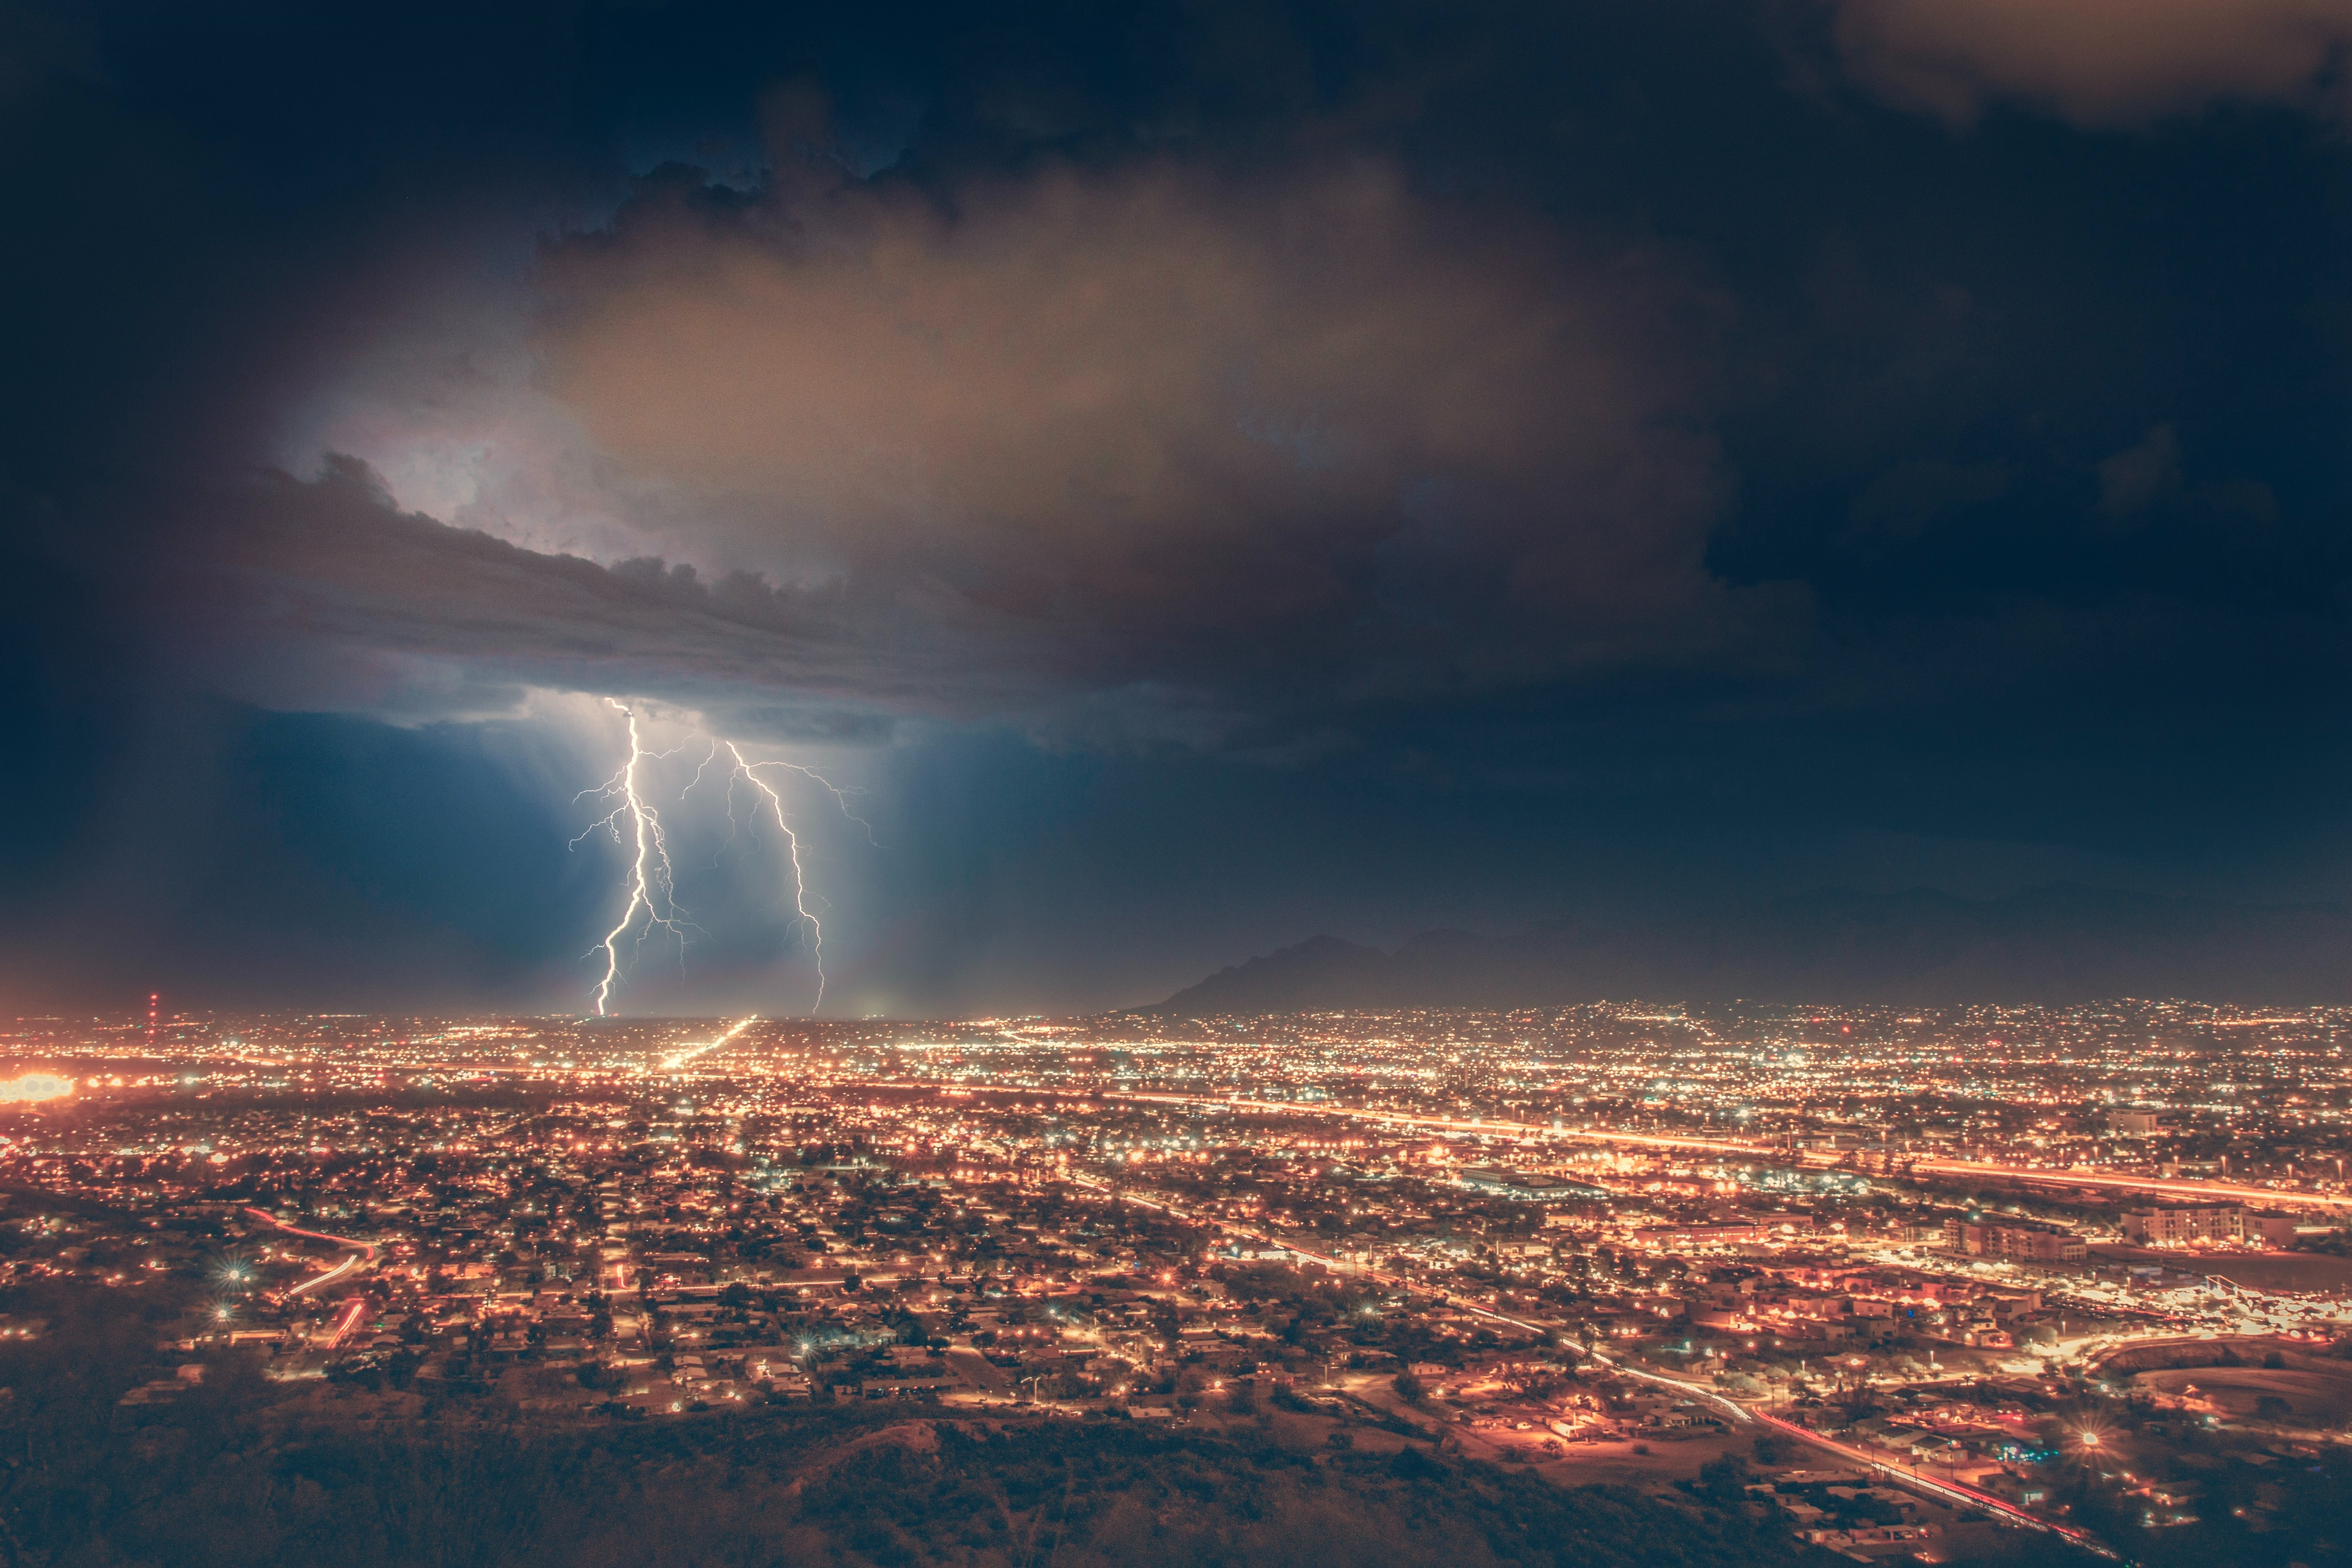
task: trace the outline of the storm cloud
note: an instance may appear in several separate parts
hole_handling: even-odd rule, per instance
[[[1351,158],[1243,179],[1159,161],[1104,172],[1062,165],[934,193],[801,169],[749,196],[678,170],[654,176],[607,227],[551,246],[533,281],[530,380],[497,396],[401,384],[344,389],[381,462],[431,465],[422,413],[468,398],[483,428],[562,428],[549,444],[467,459],[541,491],[574,471],[586,511],[621,520],[613,541],[678,564],[593,575],[558,554],[513,555],[352,508],[351,476],[269,497],[244,536],[250,572],[285,584],[289,621],[356,645],[535,664],[541,679],[757,682],[976,717],[1040,710],[1100,692],[1149,693],[1190,713],[1321,720],[1347,704],[1509,685],[1632,664],[1702,664],[1803,633],[1802,591],[1725,584],[1703,559],[1727,486],[1707,420],[1704,295],[1686,264],[1652,248],[1586,246],[1509,211],[1418,196],[1393,166]],[[529,541],[530,531],[477,507],[469,521]],[[308,498],[319,512],[299,528],[279,519]]]
[[[2344,68],[2352,45],[2352,6],[2344,0],[1838,0],[1836,35],[1841,51],[1860,78],[1894,101],[1917,106],[1960,124],[1977,120],[1990,99],[2011,99],[2042,106],[2085,126],[2131,125],[2220,103],[2282,103],[2341,114],[2349,104]]]
[[[26,708],[6,806],[12,980],[31,997],[163,985],[266,996],[278,950],[316,996],[387,997],[437,975],[448,998],[572,1005],[572,967],[610,888],[571,798],[608,767],[610,698],[828,767],[868,788],[879,841],[825,846],[845,1009],[957,1010],[1133,1001],[1315,930],[1388,944],[1429,926],[1675,910],[1829,885],[1999,894],[2059,877],[2222,898],[2335,898],[2352,866],[2352,536],[2351,221],[2338,5],[1701,4],[932,8],[880,16],[704,7],[416,8],[364,20],[317,8],[100,6],[30,19],[0,104],[18,244],[0,254],[7,420],[0,422],[0,664]],[[747,917],[726,994],[755,1003],[769,963]]]

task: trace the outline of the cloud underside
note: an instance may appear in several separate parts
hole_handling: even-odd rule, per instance
[[[2085,126],[2125,126],[2221,102],[2275,102],[2342,110],[2342,69],[2352,43],[2352,5],[2344,0],[1836,0],[1836,37],[1848,66],[1864,83],[1890,100],[1926,110],[1959,124],[1974,120],[1991,100],[2011,99],[2040,106]]]
[[[1062,171],[962,188],[947,201],[904,187],[786,180],[759,201],[717,195],[686,178],[656,183],[607,232],[562,243],[543,258],[531,400],[552,400],[583,446],[588,508],[629,518],[643,559],[597,561],[401,511],[354,463],[223,498],[202,554],[210,645],[310,647],[317,683],[388,681],[387,664],[436,662],[473,682],[762,694],[961,716],[1028,715],[1138,692],[1215,730],[1606,669],[1745,658],[1802,625],[1801,596],[1723,585],[1703,561],[1726,487],[1691,379],[1694,289],[1655,256],[1570,255],[1548,233],[1418,198],[1380,165],[1354,163],[1241,185],[1164,165],[1114,175]],[[391,425],[435,401],[411,388],[375,417]]]

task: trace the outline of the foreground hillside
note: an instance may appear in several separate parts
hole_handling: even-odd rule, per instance
[[[1736,1513],[1607,1487],[1565,1489],[1520,1473],[1433,1457],[1417,1444],[1379,1453],[1286,1446],[1272,1430],[1227,1436],[1148,1429],[1122,1420],[938,1419],[909,1405],[791,1406],[633,1422],[585,1410],[577,1399],[523,1405],[492,1391],[392,1404],[344,1387],[271,1383],[230,1356],[207,1360],[203,1381],[153,1405],[118,1402],[183,1358],[157,1352],[152,1325],[99,1293],[53,1318],[44,1337],[0,1348],[0,1552],[10,1563],[219,1565],[563,1564],[570,1568],[667,1568],[690,1564],[1703,1564],[1795,1563],[1802,1551],[1781,1531]]]

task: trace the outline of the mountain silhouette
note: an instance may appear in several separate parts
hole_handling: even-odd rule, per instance
[[[1177,1017],[1351,1009],[1528,1007],[1625,998],[1946,1005],[1973,1003],[2062,1005],[2113,997],[2166,998],[2263,1006],[2352,1003],[2352,914],[2335,904],[2261,906],[2097,889],[2061,883],[1983,901],[1922,890],[1879,895],[1832,890],[1723,907],[1708,914],[1615,926],[1561,920],[1495,938],[1450,930],[1425,932],[1390,953],[1323,935],[1223,970],[1142,1011]]]

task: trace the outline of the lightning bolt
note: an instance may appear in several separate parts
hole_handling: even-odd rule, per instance
[[[755,771],[759,767],[779,767],[817,778],[800,765],[778,762],[754,764],[748,761],[732,741],[724,743],[735,763],[735,773],[730,777],[730,793],[733,776],[740,775],[761,793],[769,802],[787,844],[792,870],[793,904],[799,919],[806,924],[810,933],[810,946],[817,977],[816,994],[810,1009],[813,1015],[821,1007],[825,982],[822,951],[823,932],[820,921],[805,905],[805,880],[797,838],[788,821],[780,794]],[[827,783],[838,801],[842,801],[842,792]],[[845,814],[848,814],[846,802],[842,802]],[[733,821],[730,799],[730,824]]]
[[[593,994],[597,1017],[605,1017],[621,967],[620,942],[637,927],[636,948],[657,928],[678,939],[682,952],[689,932],[700,931],[676,903],[676,884],[662,819],[646,799],[639,772],[645,763],[674,757],[684,746],[662,753],[646,750],[634,709],[609,696],[605,702],[626,720],[630,751],[621,768],[597,789],[580,792],[613,803],[610,810],[572,841],[572,847],[601,829],[611,831],[616,843],[634,843],[625,907],[600,946],[607,963]],[[850,797],[864,793],[855,787],[839,787],[806,765],[779,760],[751,762],[734,743],[704,737],[708,749],[679,797],[682,800],[709,774],[723,746],[733,765],[726,770],[729,833],[719,855],[732,843],[739,826],[733,802],[734,783],[740,776],[765,799],[785,840],[790,865],[792,904],[797,922],[805,927],[818,982],[811,1013],[821,1009],[826,983],[823,961],[823,929],[818,915],[810,908],[806,873],[798,841],[779,790],[761,775],[761,768],[778,768],[797,774],[827,791],[846,820],[856,823],[878,849],[871,824],[853,810]],[[688,1048],[675,1060],[682,1062],[727,1042],[755,1019],[747,1019],[706,1046]]]
[[[748,768],[774,767],[798,773],[817,784],[832,795],[845,819],[857,824],[865,833],[870,845],[880,849],[870,823],[851,810],[848,797],[865,792],[861,787],[837,787],[806,766],[784,761],[765,761],[755,764],[743,765],[739,752],[737,758],[739,765]]]
[[[638,769],[644,761],[669,754],[651,754],[644,748],[634,710],[609,697],[606,702],[626,718],[630,752],[622,768],[596,791],[582,791],[603,800],[619,798],[611,812],[571,841],[572,847],[600,829],[611,830],[616,842],[624,841],[621,819],[627,817],[634,840],[628,901],[621,917],[601,944],[608,967],[593,991],[596,1015],[604,1018],[619,969],[618,943],[635,923],[641,908],[646,918],[646,933],[658,926],[684,943],[690,925],[675,904],[670,862],[660,818],[639,790]]]

